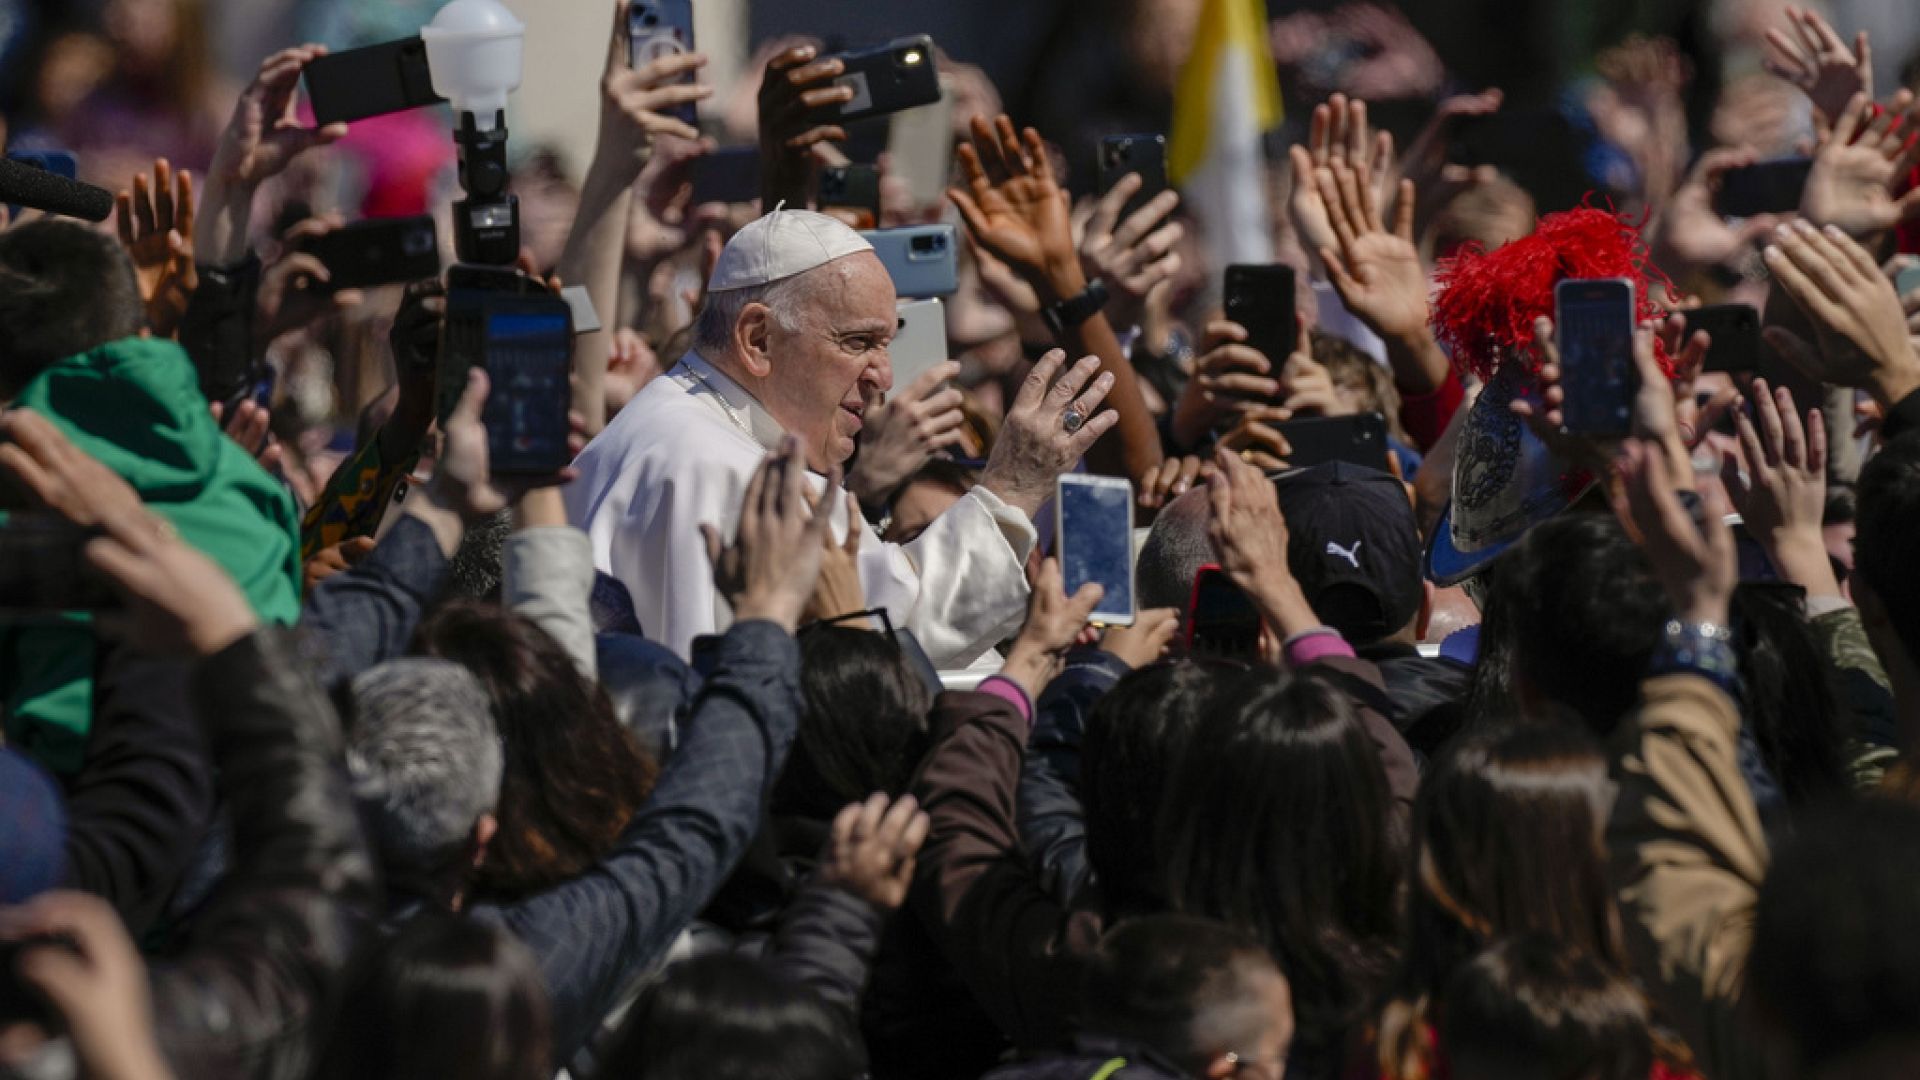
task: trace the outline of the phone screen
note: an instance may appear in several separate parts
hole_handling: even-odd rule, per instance
[[[1629,433],[1637,382],[1633,358],[1634,285],[1625,279],[1563,280],[1556,289],[1556,334],[1560,352],[1565,400],[1563,408],[1566,430],[1576,434],[1623,435]]]
[[[502,472],[550,472],[565,466],[570,459],[567,449],[571,336],[569,313],[563,301],[553,301],[558,307],[552,311],[520,310],[488,313],[486,324],[486,367],[492,384],[482,417],[488,430],[492,468]]]
[[[1115,625],[1129,625],[1133,622],[1132,487],[1125,480],[1074,475],[1060,476],[1056,500],[1058,545],[1066,593],[1070,596],[1089,581],[1103,585],[1104,595],[1092,614],[1095,621]]]
[[[1790,212],[1799,209],[1812,163],[1810,158],[1796,157],[1770,160],[1728,170],[1723,174],[1714,205],[1717,212],[1730,217],[1748,217],[1761,214]]]
[[[1261,618],[1248,595],[1215,565],[1202,568],[1196,576],[1187,616],[1187,645],[1189,654],[1234,658],[1253,657],[1258,651]]]

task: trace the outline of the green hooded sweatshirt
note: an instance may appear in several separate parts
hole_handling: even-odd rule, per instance
[[[167,519],[187,542],[209,556],[233,577],[264,621],[291,625],[300,612],[297,514],[288,491],[219,430],[198,387],[195,369],[183,350],[170,341],[129,337],[55,363],[30,382],[11,404],[34,410],[54,422],[73,443],[127,480],[154,512]],[[84,755],[92,710],[93,636],[83,616],[73,615],[60,625],[0,624],[0,709],[4,710],[6,740],[58,772],[76,772]]]

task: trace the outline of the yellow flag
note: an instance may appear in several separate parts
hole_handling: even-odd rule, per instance
[[[1217,267],[1233,262],[1264,262],[1272,260],[1270,221],[1265,202],[1262,136],[1282,121],[1282,105],[1268,37],[1268,23],[1263,0],[1204,0],[1192,48],[1178,79],[1168,157],[1170,180],[1182,189],[1187,204],[1199,220]]]

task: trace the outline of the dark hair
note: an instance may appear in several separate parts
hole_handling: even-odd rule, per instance
[[[735,1080],[857,1080],[867,1067],[862,1045],[850,1029],[850,1018],[838,1014],[810,989],[779,977],[761,962],[731,953],[695,959],[675,968],[640,997],[598,1072],[611,1080],[701,1080],[723,1076]]]
[[[417,631],[416,652],[455,661],[473,672],[488,693],[505,750],[503,778],[496,816],[500,827],[474,880],[478,889],[495,895],[518,896],[536,892],[583,873],[610,852],[653,787],[656,765],[617,718],[603,689],[583,677],[566,651],[533,621],[493,606],[465,600],[443,604]]]
[[[47,367],[63,359],[138,333],[145,325],[145,313],[131,260],[112,237],[74,221],[47,217],[0,231],[0,396],[13,397]]]
[[[1221,694],[1187,739],[1164,800],[1159,833],[1164,888],[1174,910],[1223,920],[1263,940],[1292,985],[1298,1026],[1295,1055],[1309,1072],[1336,1062],[1348,1029],[1375,1000],[1393,963],[1400,856],[1388,784],[1376,748],[1350,702],[1340,691],[1310,676],[1259,670]]]
[[[1920,432],[1910,432],[1890,442],[1863,467],[1858,484],[1858,516],[1855,540],[1855,580],[1865,583],[1880,603],[1908,659],[1920,661],[1920,561],[1912,558],[1914,537],[1920,529]]]
[[[774,812],[830,821],[844,805],[882,791],[895,795],[903,792],[927,746],[927,714],[932,702],[930,692],[890,635],[835,625],[817,625],[799,635],[804,711],[789,759],[773,790]]]
[[[1378,1041],[1383,1076],[1425,1076],[1430,1070],[1426,1028],[1447,1005],[1440,997],[1449,978],[1478,951],[1499,938],[1532,932],[1591,955],[1617,973],[1631,970],[1607,865],[1603,833],[1612,798],[1606,756],[1589,735],[1569,727],[1533,725],[1507,731],[1467,736],[1457,741],[1423,780],[1415,809],[1407,905],[1407,938],[1392,998],[1382,1016]]]
[[[1516,684],[1521,678],[1540,697],[1577,713],[1595,734],[1605,737],[1638,700],[1640,684],[1668,616],[1669,603],[1644,556],[1611,515],[1573,512],[1537,525],[1489,567],[1480,656],[1469,695],[1468,713],[1478,725],[1514,721],[1522,713]]]
[[[1218,668],[1187,660],[1152,665],[1124,676],[1088,713],[1082,744],[1079,784],[1085,820],[1086,853],[1109,913],[1122,914],[1163,910],[1166,902],[1153,845],[1154,832],[1171,773],[1187,737],[1207,707],[1222,676]]]
[[[371,944],[360,957],[316,1075],[334,1080],[541,1080],[552,1073],[550,1016],[545,986],[534,957],[524,945],[503,930],[452,915],[431,913],[411,919],[394,935]]]
[[[1807,622],[1802,598],[1772,588],[1743,585],[1735,590],[1732,606],[1732,624],[1742,686],[1741,709],[1769,771],[1779,783],[1789,804],[1797,807],[1843,795],[1850,789],[1845,750],[1849,717],[1839,698],[1837,671]]]
[[[1379,413],[1385,419],[1390,435],[1404,443],[1412,443],[1400,421],[1401,399],[1390,369],[1367,354],[1347,339],[1323,330],[1310,330],[1311,358],[1328,369],[1329,376],[1337,388],[1359,391],[1365,395],[1360,411]]]
[[[1747,975],[1761,1025],[1782,1035],[1795,1058],[1782,1075],[1817,1075],[1823,1065],[1870,1045],[1898,1043],[1909,1051],[1920,1042],[1920,893],[1920,808],[1903,800],[1877,796],[1803,818],[1776,854],[1760,890]]]
[[[1496,943],[1461,965],[1445,987],[1447,1004],[1440,1021],[1440,1043],[1447,1050],[1452,1076],[1460,1080],[1645,1080],[1653,1068],[1655,1043],[1645,997],[1614,966],[1547,936],[1526,935]]]
[[[1082,1027],[1087,1033],[1139,1043],[1190,1075],[1203,1074],[1210,1056],[1257,1040],[1273,1022],[1253,992],[1253,983],[1263,973],[1282,978],[1260,941],[1215,920],[1162,914],[1125,921],[1109,932],[1085,965],[1082,984]]]

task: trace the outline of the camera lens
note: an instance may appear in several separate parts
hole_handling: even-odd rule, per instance
[[[916,66],[925,61],[925,54],[923,50],[917,47],[909,47],[899,54],[900,63],[904,66]]]

